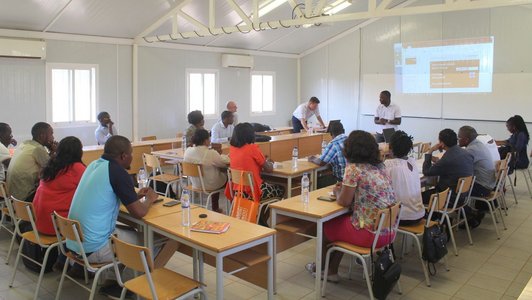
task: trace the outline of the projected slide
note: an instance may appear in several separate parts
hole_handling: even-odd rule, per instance
[[[397,90],[404,93],[453,93],[492,92],[493,54],[493,37],[476,38],[404,43],[399,43],[394,45],[396,83]]]

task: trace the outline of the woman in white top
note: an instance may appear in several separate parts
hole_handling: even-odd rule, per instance
[[[203,164],[202,172],[205,188],[208,190],[214,190],[222,188],[227,183],[227,177],[225,169],[229,164],[229,157],[225,155],[221,155],[215,150],[209,149],[210,143],[210,137],[208,131],[204,129],[197,129],[193,135],[192,140],[194,147],[187,148],[184,154],[184,161],[190,163]],[[219,197],[219,193],[212,195],[212,207],[213,211],[221,212],[218,202]],[[199,178],[191,178],[192,185],[196,188],[201,188],[201,183]]]
[[[394,158],[385,160],[386,171],[391,181],[397,200],[402,202],[402,208],[400,225],[404,226],[413,225],[419,223],[425,215],[425,209],[422,200],[421,194],[420,173],[416,165],[416,159],[407,156],[413,145],[412,138],[402,131],[397,131],[391,136],[390,147]]]

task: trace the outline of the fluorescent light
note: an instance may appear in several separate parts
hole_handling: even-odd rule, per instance
[[[281,5],[288,1],[286,0],[273,0],[268,2],[266,2],[268,3],[259,8],[259,13],[258,11],[259,17],[262,17]]]
[[[333,3],[329,6],[324,9],[324,14],[331,15],[335,14],[344,9],[348,7],[352,4],[351,1],[347,0],[339,0]]]

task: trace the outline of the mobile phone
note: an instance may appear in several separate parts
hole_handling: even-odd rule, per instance
[[[153,204],[161,202],[165,199],[162,198],[160,198],[156,199],[153,203]]]
[[[319,200],[331,202],[335,201],[337,199],[327,196],[319,196],[317,199]]]
[[[180,201],[176,200],[171,200],[171,201],[164,203],[163,206],[168,207],[170,207],[180,204]]]

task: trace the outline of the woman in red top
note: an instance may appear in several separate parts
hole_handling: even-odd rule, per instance
[[[255,193],[254,198],[263,200],[267,199],[284,197],[284,187],[279,185],[271,184],[263,181],[260,175],[260,171],[273,172],[273,163],[268,159],[264,155],[255,143],[255,133],[251,124],[247,123],[239,123],[234,129],[230,144],[231,145],[229,154],[230,160],[230,168],[243,171],[250,171],[253,175]],[[229,188],[227,184],[225,193],[228,199],[232,199]],[[235,184],[233,191],[237,188]]]
[[[41,180],[33,201],[36,215],[36,223],[37,229],[40,233],[48,235],[55,235],[51,215],[55,210],[62,216],[67,217],[74,194],[81,178],[86,167],[81,161],[82,153],[82,143],[77,137],[69,136],[61,140],[58,146],[56,154],[43,169],[41,173]]]

